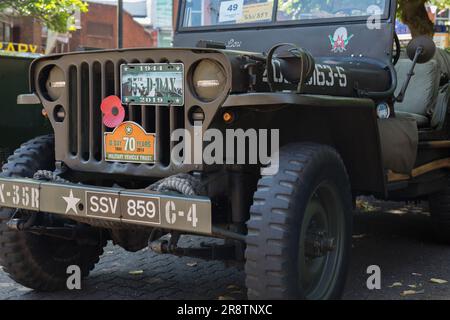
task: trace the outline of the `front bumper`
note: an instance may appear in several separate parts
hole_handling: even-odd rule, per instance
[[[207,197],[187,196],[173,194],[152,192],[145,190],[130,190],[118,188],[110,188],[72,184],[53,183],[30,179],[8,178],[0,178],[0,206],[55,214],[75,218],[99,219],[129,225],[136,225],[203,234],[212,234],[212,217],[211,202]]]

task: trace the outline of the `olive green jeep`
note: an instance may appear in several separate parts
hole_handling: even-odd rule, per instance
[[[436,49],[430,38],[418,37],[409,43],[404,60],[395,32],[396,0],[328,1],[250,0],[191,1],[181,1],[173,48],[124,49],[52,55],[36,59],[30,68],[31,94],[21,95],[20,100],[43,104],[55,134],[38,137],[21,146],[4,166],[0,182],[0,263],[15,281],[40,291],[65,288],[67,266],[78,265],[85,277],[94,266],[108,240],[132,252],[149,246],[157,252],[238,262],[244,266],[249,299],[331,299],[340,297],[344,287],[351,246],[353,204],[357,196],[370,194],[385,200],[430,200],[432,221],[441,240],[450,241],[450,130],[448,118],[450,61],[448,53]],[[180,235],[203,235],[224,239],[219,244],[188,248],[177,246]]]

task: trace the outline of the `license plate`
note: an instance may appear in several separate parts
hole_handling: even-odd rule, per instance
[[[181,63],[150,63],[142,64],[121,64],[121,99],[123,104],[136,105],[167,105],[180,106],[184,105],[184,65]]]
[[[114,188],[106,188],[44,182],[26,179],[0,178],[0,206],[52,213],[68,217],[72,216],[106,220],[123,223],[185,231],[204,234],[211,234],[212,227],[211,216],[211,204],[209,199],[204,197],[192,197],[154,193],[143,191],[137,191]]]

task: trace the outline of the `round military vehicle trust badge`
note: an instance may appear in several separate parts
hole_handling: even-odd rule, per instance
[[[133,133],[133,129],[131,125],[127,125],[125,129],[125,131],[127,135],[131,135]]]

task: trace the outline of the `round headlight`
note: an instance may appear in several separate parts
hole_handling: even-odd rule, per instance
[[[225,72],[223,68],[219,63],[214,61],[210,59],[204,59],[198,63],[194,70],[192,79],[193,83],[193,87],[196,95],[202,100],[208,102],[215,100],[221,93],[224,89],[226,82],[226,76]]]
[[[56,101],[61,95],[66,85],[64,74],[63,70],[57,66],[53,66],[50,70],[44,70],[43,73],[48,72],[47,78],[45,81],[45,90],[46,94],[51,101]]]

